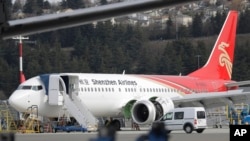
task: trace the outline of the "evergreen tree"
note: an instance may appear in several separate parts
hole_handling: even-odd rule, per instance
[[[250,10],[247,9],[246,11],[242,12],[239,16],[239,20],[238,33],[249,33],[250,31],[250,24],[249,26],[250,20],[249,18],[250,14]]]
[[[67,4],[68,8],[75,9],[84,8],[85,6],[83,0],[67,0]]]
[[[63,9],[69,8],[68,7],[67,0],[62,0],[60,3],[60,5],[62,8]]]
[[[79,58],[83,56],[87,56],[87,46],[89,45],[88,40],[86,37],[83,38],[79,30],[76,34],[76,37],[74,43],[74,50],[72,54],[72,55],[77,57]]]
[[[211,20],[215,34],[218,35],[219,34],[224,22],[226,17],[225,14],[226,13],[221,13],[217,12],[215,17]]]
[[[41,15],[42,13],[42,11],[41,0],[27,0],[25,3],[24,7],[23,8],[23,12],[29,14]]]
[[[100,0],[101,5],[104,5],[108,4],[107,0]]]
[[[51,5],[49,1],[44,1],[43,4],[43,9],[51,9]]]
[[[172,43],[167,43],[165,48],[164,49],[163,53],[160,58],[160,62],[157,63],[159,68],[158,67],[158,72],[161,74],[170,74],[172,73],[171,70],[170,64],[172,60],[172,58],[176,57],[175,56],[175,53],[172,46]]]
[[[12,3],[11,0],[5,0],[5,7],[4,7],[5,9],[4,10],[6,11],[6,14],[7,15],[6,17],[8,21],[9,19],[11,19],[12,9],[11,9],[12,8]],[[1,18],[3,18],[1,17]],[[1,9],[2,10],[2,9]],[[2,19],[1,20],[2,20]]]
[[[95,29],[93,24],[85,24],[87,25],[80,26],[80,31],[82,32],[80,32],[82,37],[84,37],[89,40],[96,38],[95,37]]]
[[[19,12],[17,11],[22,10],[22,7],[21,0],[16,0],[13,5],[12,12],[12,13]]]
[[[179,39],[183,38],[190,37],[190,35],[189,28],[183,25],[181,25],[180,27],[179,25],[178,36]]]
[[[200,18],[202,18],[201,14],[197,14],[199,13],[195,14],[192,25],[192,33],[193,37],[198,37],[202,36],[202,19]]]
[[[174,38],[174,29],[175,29],[173,25],[173,22],[171,17],[170,16],[166,23],[166,39],[170,39]]]

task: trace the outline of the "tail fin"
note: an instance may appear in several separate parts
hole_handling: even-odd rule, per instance
[[[188,75],[189,76],[207,79],[218,79],[231,80],[233,64],[236,34],[237,23],[238,13],[237,11],[229,11],[228,15],[221,30],[213,49],[207,62],[203,67],[193,72]]]

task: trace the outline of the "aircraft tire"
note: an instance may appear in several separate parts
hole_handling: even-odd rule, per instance
[[[117,131],[121,130],[121,124],[119,120],[115,119],[116,120],[113,120],[111,124],[112,124],[112,125],[115,129]]]
[[[44,127],[43,126],[39,126],[39,133],[44,133]]]

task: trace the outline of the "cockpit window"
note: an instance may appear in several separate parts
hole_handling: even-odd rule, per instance
[[[20,85],[18,88],[18,90],[32,90],[37,91],[42,90],[42,86],[40,85],[36,86],[24,85]]]
[[[26,86],[22,85],[17,88],[20,90],[22,89],[23,90],[30,90],[32,86]]]

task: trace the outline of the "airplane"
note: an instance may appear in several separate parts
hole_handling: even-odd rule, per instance
[[[244,102],[250,98],[250,93],[239,88],[240,85],[249,84],[249,81],[236,82],[232,80],[232,73],[234,56],[236,32],[238,15],[238,11],[230,10],[211,53],[205,65],[197,70],[186,75],[156,75],[134,74],[127,74],[123,73],[119,74],[83,73],[65,73],[43,74],[33,77],[20,84],[18,88],[12,93],[8,100],[9,104],[19,112],[26,112],[27,108],[33,105],[37,105],[39,115],[52,118],[58,117],[62,108],[65,108],[65,104],[71,116],[77,117],[79,121],[84,118],[84,114],[90,113],[95,117],[111,117],[110,125],[115,125],[119,130],[120,126],[119,120],[114,119],[120,117],[131,117],[135,123],[142,124],[150,124],[161,117],[170,110],[176,107],[197,106],[202,106],[206,108],[212,108],[222,106],[229,104]],[[84,111],[81,109],[87,109]]]
[[[0,38],[5,39],[9,39],[15,36],[23,35],[28,35],[50,31],[67,28],[86,24],[93,23],[93,22],[106,20],[110,18],[130,14],[137,12],[140,12],[157,8],[164,8],[172,6],[176,6],[190,3],[200,1],[198,0],[143,0],[127,1],[110,4],[99,6],[80,9],[75,10],[71,12],[51,14],[44,15],[13,20],[8,21],[8,11],[9,7],[6,6],[6,0],[0,0]]]

